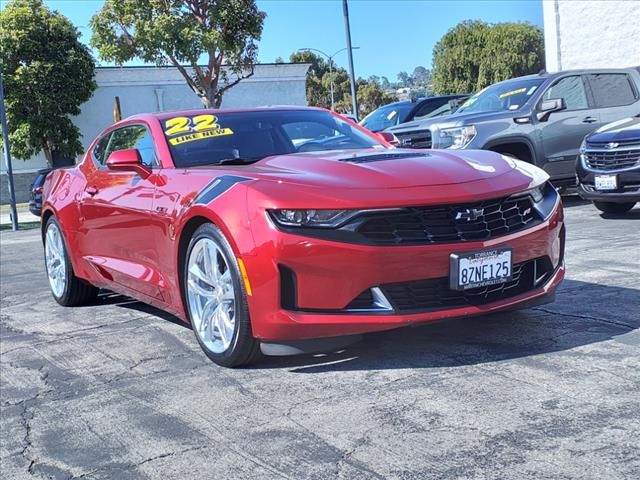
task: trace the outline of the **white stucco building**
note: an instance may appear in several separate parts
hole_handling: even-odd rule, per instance
[[[546,66],[547,71],[554,71],[587,68],[618,68],[634,66],[640,66],[640,0],[543,0],[543,8]]]
[[[119,96],[122,118],[139,113],[166,111],[187,108],[196,108],[202,106],[201,102],[186,84],[180,73],[173,67],[105,67],[96,69],[96,79],[98,87],[89,101],[82,105],[81,114],[72,120],[79,127],[82,135],[82,142],[85,148],[104,128],[113,123],[114,97]],[[251,107],[269,105],[306,105],[306,74],[310,64],[262,64],[256,65],[254,75],[240,82],[224,94],[222,108]],[[28,198],[28,188],[37,170],[46,167],[44,155],[40,154],[27,161],[13,159],[13,168],[17,202],[25,202]],[[4,162],[0,162],[0,203],[8,203],[6,168]]]

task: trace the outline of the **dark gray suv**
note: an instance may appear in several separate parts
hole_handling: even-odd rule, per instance
[[[406,123],[386,130],[395,134],[402,148],[416,148],[487,149],[510,155],[537,165],[546,170],[557,187],[575,185],[575,164],[583,138],[600,126],[622,118],[640,113],[640,67],[627,69],[578,70],[525,76],[501,82],[490,86],[471,97],[452,115],[431,120]]]

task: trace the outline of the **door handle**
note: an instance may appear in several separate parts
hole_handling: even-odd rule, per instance
[[[88,195],[93,196],[97,194],[99,190],[98,189],[97,187],[93,186],[87,186],[85,189],[85,191]]]
[[[590,116],[586,116],[582,121],[582,123],[594,123],[598,120],[595,118]]]

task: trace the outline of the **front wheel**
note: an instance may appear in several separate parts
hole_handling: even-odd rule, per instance
[[[50,217],[46,224],[44,240],[45,252],[45,264],[50,287],[54,299],[62,306],[76,306],[90,303],[97,297],[99,289],[76,277],[70,260],[60,225],[54,217]]]
[[[636,202],[631,202],[619,203],[599,201],[594,201],[594,206],[599,210],[605,213],[611,213],[618,214],[625,213],[629,211],[634,207]]]
[[[206,355],[217,364],[226,367],[234,367],[254,362],[261,356],[259,341],[253,337],[246,297],[247,293],[239,269],[235,256],[228,242],[220,230],[211,224],[204,224],[198,228],[191,239],[187,253],[183,278],[185,297],[191,324],[197,340]]]

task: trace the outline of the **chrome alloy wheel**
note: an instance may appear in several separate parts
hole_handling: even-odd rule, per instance
[[[55,223],[50,223],[47,229],[45,240],[45,256],[47,273],[50,285],[53,294],[57,299],[63,296],[66,284],[66,267],[65,254],[62,237],[59,229]]]
[[[235,290],[229,266],[224,255],[215,242],[208,238],[202,238],[194,244],[188,259],[187,278],[187,293],[193,327],[203,344],[213,353],[223,353],[228,349],[234,336],[236,315],[236,301]]]

